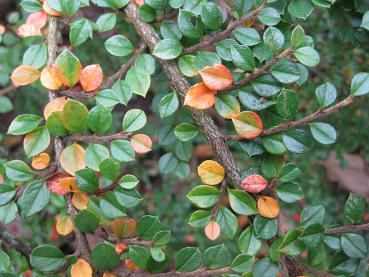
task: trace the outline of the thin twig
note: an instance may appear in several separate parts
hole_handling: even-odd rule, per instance
[[[369,231],[369,223],[365,223],[367,224],[355,225],[349,225],[333,228],[327,228],[324,232],[328,235],[339,234],[356,231]]]
[[[350,95],[340,102],[328,108],[324,109],[320,109],[313,113],[303,118],[296,121],[287,122],[271,128],[267,129],[262,132],[260,136],[267,136],[280,133],[287,130],[296,128],[307,124],[313,121],[315,121],[328,115],[337,112],[343,108],[349,105],[353,102],[353,97],[354,96]],[[231,135],[226,137],[227,140],[242,140],[245,139],[237,135]]]
[[[212,276],[216,276],[232,272],[232,269],[229,267],[225,267],[223,268],[211,270],[205,268],[201,268],[195,271],[191,272],[181,272],[173,271],[162,273],[153,274],[151,273],[145,272],[139,273],[135,273],[134,276],[147,277],[145,276],[162,277],[169,277],[173,276],[188,277],[201,277]]]
[[[205,37],[198,43],[185,49],[184,49],[183,53],[186,54],[194,52],[205,47],[210,46],[223,39],[227,37],[232,33],[234,29],[243,24],[247,21],[251,19],[254,19],[266,6],[266,4],[263,4],[257,8],[252,12],[248,15],[241,18],[230,23],[225,30],[222,31],[217,33],[213,36],[207,36]]]
[[[16,249],[18,251],[28,260],[29,260],[31,252],[31,248],[12,234],[11,232],[2,225],[0,225],[0,239],[4,241],[9,247],[10,248]]]
[[[131,238],[121,239],[114,236],[110,236],[104,239],[106,240],[115,243],[122,243],[128,245],[139,245],[147,247],[152,247],[154,242],[146,240],[141,240],[141,239],[137,237]]]
[[[8,85],[10,86],[0,89],[0,96],[2,96],[14,91],[17,90],[17,87],[13,85]]]
[[[100,142],[101,143],[107,143],[111,142],[115,140],[123,140],[128,139],[133,135],[130,133],[126,133],[122,132],[117,134],[103,136],[99,136],[95,134],[93,135],[87,135],[75,134],[68,137],[68,141],[69,140],[73,142],[78,141],[88,143]]]

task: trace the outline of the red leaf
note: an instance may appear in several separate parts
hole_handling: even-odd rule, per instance
[[[252,193],[258,193],[265,189],[268,183],[267,182],[262,176],[255,174],[253,174],[248,176],[243,180],[242,185],[245,191]]]
[[[30,14],[28,18],[27,19],[26,24],[33,25],[38,29],[40,29],[44,27],[46,25],[48,17],[47,15],[48,14],[43,11],[40,11]]]

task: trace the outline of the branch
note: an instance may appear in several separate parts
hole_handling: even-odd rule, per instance
[[[350,95],[340,102],[328,108],[324,109],[320,109],[315,112],[314,113],[296,121],[287,122],[271,128],[267,129],[262,132],[260,136],[267,136],[280,133],[287,130],[296,128],[302,126],[331,114],[337,112],[345,107],[349,105],[353,102],[353,97],[354,96]],[[237,135],[231,135],[227,136],[227,140],[240,140],[245,139]]]
[[[13,85],[8,85],[10,86],[0,89],[0,96],[2,96],[14,91],[17,90],[17,87]]]
[[[13,248],[20,252],[28,261],[31,254],[31,250],[29,246],[24,243],[17,238],[7,229],[2,225],[0,225],[0,239],[4,241],[9,247],[9,248]]]
[[[276,56],[275,56],[269,61],[265,63],[265,65],[260,68],[256,68],[243,79],[239,81],[234,83],[232,86],[228,87],[222,91],[229,91],[237,89],[248,84],[255,79],[260,76],[268,73],[272,66],[282,59],[289,56],[290,55],[294,52],[294,48],[288,48]]]
[[[133,135],[129,133],[120,132],[122,133],[115,134],[113,135],[99,136],[95,134],[93,135],[87,135],[75,134],[68,137],[69,140],[74,141],[78,141],[88,143],[100,142],[101,143],[107,143],[111,142],[115,140],[121,140],[128,139]]]
[[[365,231],[369,231],[369,223],[365,223],[367,224],[355,225],[349,225],[333,228],[329,228],[325,230],[325,233],[328,235],[336,234],[340,234],[355,231],[360,231],[364,230]]]
[[[191,272],[181,272],[173,271],[162,273],[153,274],[151,273],[145,272],[139,273],[135,273],[134,276],[147,277],[145,276],[161,277],[165,277],[169,276],[169,277],[173,276],[190,277],[201,277],[212,276],[216,276],[228,273],[231,273],[232,271],[230,267],[227,267],[218,269],[212,270],[210,270],[205,268],[201,268],[195,271]]]
[[[247,21],[251,19],[254,19],[266,6],[266,4],[263,4],[260,6],[248,15],[241,18],[230,23],[226,29],[222,31],[217,33],[213,36],[207,36],[203,38],[200,42],[192,46],[185,49],[184,49],[183,53],[186,54],[191,53],[208,46],[212,45],[217,42],[229,36],[233,31],[237,27],[242,25]]]
[[[142,240],[137,237],[131,238],[122,239],[115,237],[109,237],[104,239],[114,243],[121,243],[129,245],[139,245],[147,247],[151,247],[153,246],[153,242],[152,241]]]
[[[315,275],[319,277],[333,277],[335,276],[331,274],[326,272],[323,272],[310,266],[301,264],[296,261],[292,258],[288,256],[285,256],[285,262],[291,276],[298,276],[303,275],[303,272],[307,272]]]
[[[220,163],[225,169],[226,175],[232,182],[234,186],[240,188],[241,183],[242,181],[239,167],[238,167],[228,146],[226,145],[224,136],[220,132],[210,115],[205,111],[198,110],[189,108],[191,115],[198,126],[207,139]],[[135,27],[139,35],[152,52],[156,44],[161,40],[156,33],[152,26],[144,22],[139,18],[138,9],[134,3],[130,2],[125,8],[125,12]],[[159,60],[162,66],[164,71],[168,77],[172,87],[179,95],[182,101],[182,103],[191,85],[188,82],[179,70],[175,61]]]

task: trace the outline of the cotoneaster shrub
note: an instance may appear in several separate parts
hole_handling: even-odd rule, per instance
[[[5,251],[0,252],[0,276],[16,276],[28,269],[39,275],[68,273],[73,277],[88,276],[148,276],[301,276],[308,274],[319,276],[355,275],[368,254],[367,244],[360,232],[369,229],[369,224],[360,224],[366,205],[363,198],[350,193],[343,211],[349,225],[340,226],[328,224],[324,219],[325,211],[323,205],[307,206],[302,210],[298,226],[289,229],[280,211],[305,197],[299,184],[302,171],[292,162],[289,153],[304,155],[311,147],[312,139],[323,145],[334,144],[337,136],[334,126],[324,122],[325,117],[346,107],[356,100],[367,101],[364,95],[369,93],[369,73],[356,72],[345,91],[340,93],[330,81],[319,84],[311,94],[315,94],[317,111],[299,118],[299,90],[309,78],[309,71],[319,64],[321,55],[316,51],[313,39],[303,27],[314,9],[330,9],[333,14],[344,8],[333,0],[219,1],[148,0],[144,1],[112,0],[23,0],[20,4],[28,14],[24,24],[17,27],[16,35],[32,42],[25,50],[22,61],[11,73],[12,85],[1,91],[2,113],[11,110],[13,104],[4,95],[30,85],[39,92],[37,102],[46,103],[38,112],[18,115],[9,125],[8,135],[23,139],[25,159],[6,157],[0,167],[0,221],[5,224],[13,222],[19,213],[22,220],[43,222],[37,218],[49,211],[56,216],[56,233],[74,240],[72,254],[67,254],[55,245],[39,241],[33,249],[2,227],[0,236]],[[140,193],[140,176],[132,171],[133,165],[145,171],[145,161],[153,149],[160,154],[157,167],[162,175],[173,174],[185,182],[196,176],[196,186],[188,188],[187,200],[197,208],[188,219],[189,227],[201,230],[211,242],[210,247],[184,246],[174,254],[170,249],[171,232],[155,213],[140,216],[137,207],[145,202]],[[359,11],[363,16],[355,38],[359,44],[369,28],[367,15],[360,6]],[[152,106],[157,119],[149,118],[137,100]],[[327,263],[315,263],[319,251],[332,253]],[[200,152],[194,153],[194,145],[206,142],[210,147]],[[102,47],[112,57],[108,62],[99,56]],[[191,166],[193,155],[200,158],[195,170]],[[99,242],[92,244],[87,239],[93,235]],[[95,39],[94,47],[84,46]],[[247,219],[248,224],[238,224]],[[16,266],[13,262],[24,261]]]

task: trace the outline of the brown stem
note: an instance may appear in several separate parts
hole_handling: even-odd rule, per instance
[[[69,140],[72,141],[78,141],[88,143],[100,142],[101,143],[107,143],[111,142],[115,140],[120,140],[129,139],[132,135],[133,134],[121,132],[123,133],[114,134],[114,135],[99,136],[95,134],[93,135],[87,135],[75,134],[68,137]]]
[[[183,53],[186,54],[194,52],[198,50],[214,44],[219,41],[227,37],[232,33],[234,29],[243,24],[247,21],[251,19],[254,19],[266,6],[266,4],[263,4],[260,6],[248,15],[241,18],[230,23],[225,30],[222,31],[217,33],[213,36],[207,36],[203,38],[200,42],[192,46],[185,49],[184,49]]]
[[[327,228],[324,232],[328,235],[336,234],[340,234],[355,231],[363,231],[361,230],[369,231],[369,223],[365,223],[367,224],[355,225],[349,225],[333,228]]]
[[[31,253],[31,251],[30,247],[21,241],[16,237],[7,229],[2,225],[0,225],[0,239],[4,241],[10,249],[11,248],[15,249],[19,252],[20,252],[28,261]]]
[[[282,59],[289,56],[290,55],[294,52],[294,48],[287,48],[287,49],[275,56],[270,60],[264,64],[265,65],[260,68],[256,68],[243,79],[239,81],[234,83],[232,86],[228,87],[222,91],[229,91],[237,89],[248,84],[255,79],[260,76],[268,73],[270,70],[272,66]]]
[[[14,91],[18,88],[17,87],[13,85],[8,85],[10,86],[0,89],[0,96],[2,96]]]
[[[153,242],[152,241],[142,240],[137,237],[131,238],[122,239],[115,237],[109,237],[105,239],[107,240],[114,243],[121,243],[129,245],[139,245],[147,247],[151,247],[153,246]]]
[[[267,136],[280,133],[287,130],[296,128],[307,124],[313,121],[315,121],[328,115],[336,112],[349,105],[353,102],[353,97],[354,96],[350,95],[340,102],[328,108],[324,109],[320,109],[315,112],[314,113],[296,121],[287,122],[271,128],[267,129],[262,132],[260,136]],[[243,138],[238,135],[231,135],[227,136],[227,140],[243,140]]]
[[[212,276],[216,276],[228,273],[231,273],[232,271],[230,267],[227,267],[223,268],[211,270],[205,268],[201,268],[195,271],[191,272],[179,272],[173,271],[162,273],[160,273],[154,274],[146,272],[139,273],[135,273],[134,276],[147,277],[145,276],[162,277],[180,276],[183,277],[201,277]]]
[[[218,201],[215,205],[211,211],[211,214],[212,218],[215,218],[217,215],[222,205],[223,198],[225,194],[226,190],[226,183],[224,180],[221,185],[220,192],[220,197]]]
[[[230,150],[226,144],[223,136],[218,129],[211,117],[207,112],[194,109],[189,109],[194,120],[204,134],[212,148],[219,162],[223,166],[228,177],[236,187],[240,187],[241,181],[240,169],[238,168]],[[150,49],[152,51],[156,45],[160,40],[154,29],[148,24],[144,22],[139,18],[138,9],[134,3],[130,2],[125,9],[126,14],[134,25],[139,35]],[[172,87],[179,95],[182,101],[183,101],[190,87],[191,86],[179,70],[176,63],[172,61],[159,60],[169,80]]]

